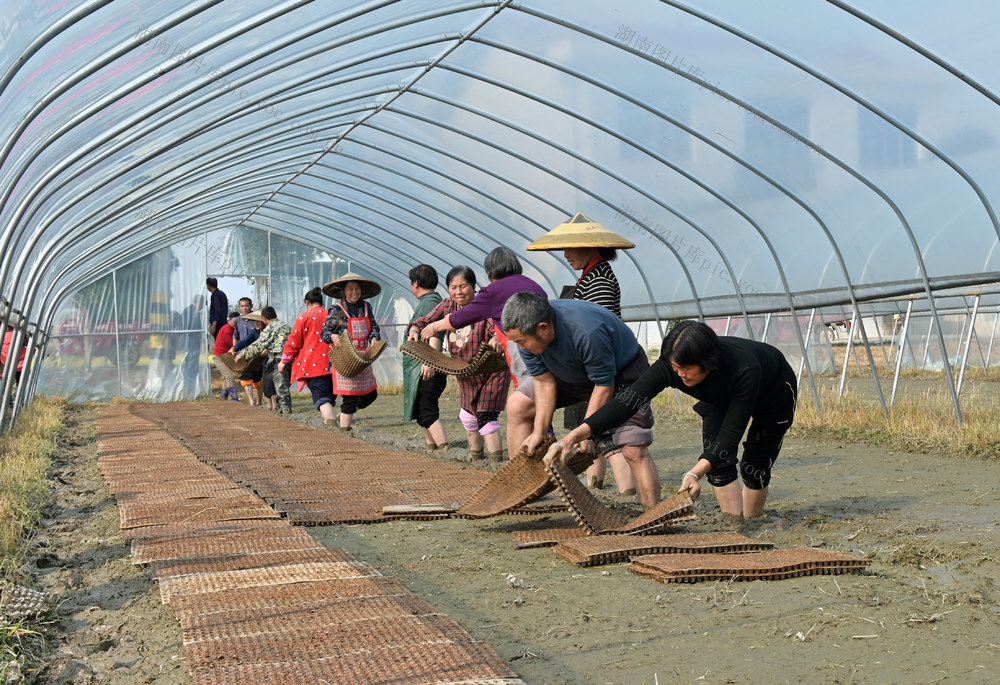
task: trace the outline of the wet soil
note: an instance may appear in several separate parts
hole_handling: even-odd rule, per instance
[[[831,443],[790,437],[776,466],[765,517],[746,532],[783,548],[809,546],[852,553],[873,560],[866,573],[766,581],[663,584],[627,573],[624,563],[581,569],[565,563],[548,548],[515,550],[510,537],[515,530],[577,526],[568,514],[327,526],[308,529],[327,546],[343,548],[401,581],[479,639],[494,646],[527,684],[787,683],[994,682],[1000,658],[1000,464],[940,454],[893,453],[876,446]],[[53,594],[55,607],[44,627],[47,664],[25,676],[28,683],[189,683],[179,627],[147,572],[132,565],[111,495],[97,472],[93,425],[97,408],[73,409],[53,475],[56,491],[36,540],[37,552],[28,569],[39,587]],[[423,440],[416,424],[401,424],[401,396],[387,394],[357,416],[355,437],[385,446],[422,451]],[[698,454],[697,427],[680,419],[658,416],[653,454],[668,494]],[[431,458],[458,459],[465,453],[455,397],[447,392],[442,411],[453,447]],[[697,503],[699,518],[690,531],[718,530],[722,521],[710,492]],[[608,504],[630,515],[641,512],[634,498],[619,497],[610,481],[598,495]],[[322,427],[306,396],[295,396],[293,419]],[[500,465],[482,461],[471,467],[495,470]]]

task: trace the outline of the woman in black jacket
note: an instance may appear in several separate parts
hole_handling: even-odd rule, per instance
[[[771,345],[734,337],[720,337],[705,323],[682,320],[664,339],[660,358],[626,391],[617,396],[552,447],[545,460],[551,460],[560,450],[564,455],[574,444],[619,425],[666,387],[675,388],[699,400],[693,408],[703,418],[703,450],[696,464],[684,474],[680,491],[686,490],[696,499],[701,493],[700,479],[707,476],[723,514],[739,518],[760,516],[767,498],[772,466],[779,453],[784,435],[793,422],[797,389],[796,376],[781,352]],[[738,458],[739,441],[749,424],[742,459]],[[738,474],[742,479],[744,488],[737,481]]]

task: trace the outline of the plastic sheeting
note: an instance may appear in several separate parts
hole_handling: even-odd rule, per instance
[[[300,242],[357,265],[407,297],[405,273],[415,263],[478,266],[489,249],[505,244],[524,256],[525,270],[552,294],[577,277],[559,253],[525,253],[524,246],[579,211],[637,243],[616,262],[626,318],[662,324],[675,317],[742,317],[749,332],[753,315],[780,311],[797,320],[813,309],[916,294],[924,298],[915,307],[936,316],[935,292],[1000,281],[999,68],[992,33],[1000,18],[997,4],[821,0],[679,2],[672,0],[421,1],[411,0],[324,3],[301,0],[228,0],[54,3],[14,0],[0,18],[0,286],[4,300],[44,335],[56,334],[78,293],[102,287],[109,274],[173,246],[221,231],[253,231]],[[303,286],[301,271],[284,272],[271,266],[266,272],[275,298]],[[985,291],[976,304],[996,306],[997,293]],[[935,345],[945,358],[948,344],[937,326]],[[806,347],[806,332],[793,328],[800,355]],[[234,271],[261,271],[255,262]],[[170,306],[183,308],[190,291]]]
[[[365,274],[365,269],[298,242],[250,229],[218,231],[195,237],[120,268],[74,294],[57,313],[47,349],[39,391],[80,402],[125,397],[162,401],[192,399],[210,392],[214,342],[208,334],[208,292],[204,283],[208,276],[215,277],[228,298],[230,311],[237,311],[240,297],[251,297],[256,310],[267,304],[275,307],[279,318],[290,324],[303,309],[304,293],[352,270]],[[375,314],[394,347],[398,346],[398,333],[393,324],[400,299],[390,287],[371,301]],[[385,355],[376,367],[380,383],[402,383],[398,353]],[[311,402],[307,392],[303,401]]]

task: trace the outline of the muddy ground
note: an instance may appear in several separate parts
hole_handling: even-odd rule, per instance
[[[967,460],[947,454],[891,453],[879,447],[828,443],[789,437],[775,470],[766,520],[747,533],[783,547],[813,546],[853,553],[874,560],[866,573],[769,581],[666,584],[628,574],[623,564],[579,570],[545,549],[514,550],[510,536],[514,530],[576,526],[569,514],[543,517],[506,516],[483,520],[399,521],[370,525],[341,525],[309,529],[327,546],[341,547],[398,579],[497,650],[528,684],[787,683],[995,683],[1000,665],[1000,510],[1000,463]],[[36,541],[39,552],[29,568],[39,587],[53,593],[57,606],[44,630],[48,664],[26,675],[29,683],[189,683],[179,627],[147,572],[130,564],[128,543],[121,537],[114,503],[97,471],[93,429],[96,408],[75,409],[53,475],[56,492]],[[694,424],[660,415],[653,452],[667,493],[694,462],[699,440]],[[403,449],[420,449],[423,443],[416,424],[400,425],[401,397],[388,395],[357,416],[357,438]],[[709,492],[697,504],[700,519],[689,530],[716,530],[721,519]],[[456,419],[456,399],[449,391],[443,407],[450,439],[457,445],[464,433]],[[599,496],[618,509],[638,514],[639,506],[609,485]],[[296,396],[293,419],[319,426],[318,416],[304,397]],[[465,450],[456,446],[439,458],[458,458]]]

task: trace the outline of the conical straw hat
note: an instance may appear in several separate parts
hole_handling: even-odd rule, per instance
[[[381,286],[376,282],[353,272],[350,272],[322,286],[322,292],[328,296],[335,299],[339,299],[343,298],[343,289],[347,282],[351,281],[355,281],[360,284],[362,292],[361,297],[365,299],[373,298],[381,292]]]
[[[592,221],[581,213],[577,213],[571,220],[555,227],[539,239],[528,245],[527,250],[535,251],[556,250],[571,248],[582,248],[586,247],[627,249],[636,247],[634,243],[605,228],[600,224]]]

